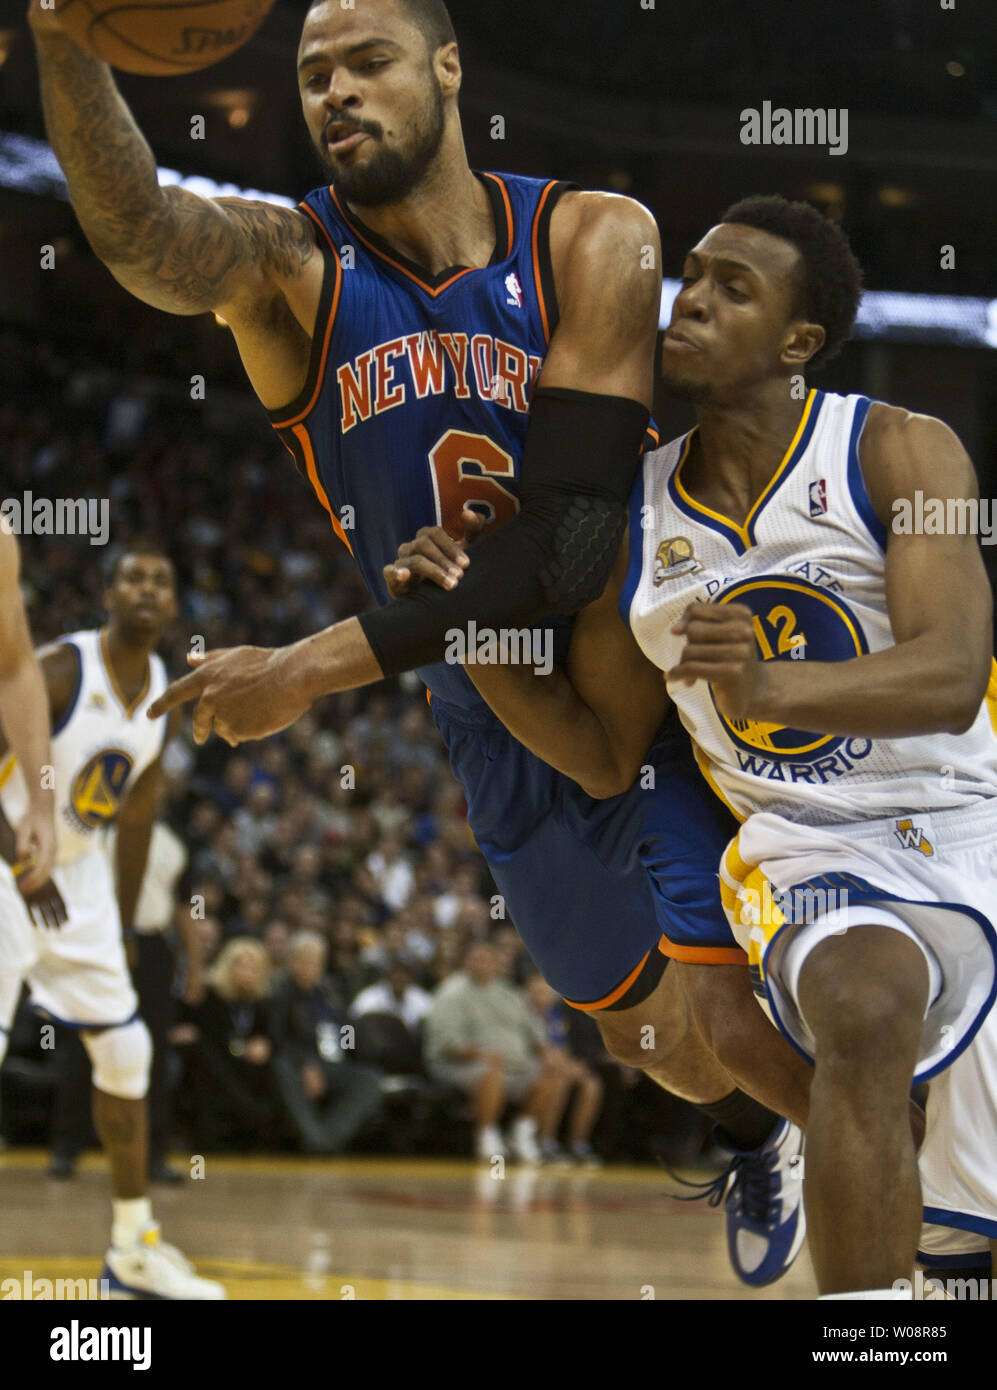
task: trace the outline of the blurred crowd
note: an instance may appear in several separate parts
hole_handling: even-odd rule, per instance
[[[470,834],[463,798],[415,677],[327,699],[280,736],[233,751],[217,739],[196,751],[186,731],[164,754],[168,791],[139,908],[136,982],[159,1049],[151,1098],[153,1164],[168,1177],[165,1153],[178,1140],[193,1151],[266,1147],[330,1154],[352,1146],[595,1162],[597,1147],[606,1157],[648,1158],[657,1142],[696,1149],[702,1137],[681,1105],[608,1059],[592,1021],[564,1005],[537,975]],[[23,535],[21,545],[26,600],[36,642],[100,623],[106,560],[135,538],[163,544],[177,567],[181,615],[160,647],[170,673],[181,673],[192,634],[214,646],[284,644],[361,610],[368,600],[349,557],[258,409],[194,400],[150,350],[138,370],[95,366],[85,344],[72,347],[0,328],[4,374],[0,410],[4,497],[106,497],[111,509],[107,552],[79,537]],[[87,1137],[85,1055],[73,1036],[62,1033],[51,1057],[38,1050],[37,1024],[22,1010],[4,1075],[2,1126],[8,1139],[51,1137],[55,1170],[67,1175]]]

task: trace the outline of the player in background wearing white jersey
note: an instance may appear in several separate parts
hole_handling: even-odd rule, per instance
[[[940,422],[883,404],[792,391],[813,359],[832,355],[849,333],[858,299],[859,272],[841,232],[812,210],[774,198],[738,204],[689,254],[663,351],[662,375],[672,391],[696,402],[699,430],[647,457],[631,517],[631,531],[606,592],[577,621],[568,672],[538,678],[525,668],[478,668],[474,682],[516,737],[595,796],[612,796],[633,782],[671,694],[695,742],[706,747],[705,767],[746,825],[722,869],[730,898],[757,865],[780,890],[845,864],[862,899],[848,842],[882,826],[884,840],[858,858],[863,877],[886,888],[877,905],[778,932],[779,914],[754,932],[755,969],[781,992],[781,1026],[797,1047],[817,1062],[811,1095],[806,1180],[811,1249],[823,1296],[882,1297],[913,1268],[921,1216],[917,1168],[907,1112],[912,1077],[936,1072],[981,1027],[980,1036],[936,1082],[923,1161],[928,1216],[976,1246],[997,1234],[997,1105],[985,1058],[993,1051],[993,932],[986,917],[997,857],[997,741],[985,701],[992,670],[991,596],[976,540],[970,535],[906,535],[890,529],[898,498],[975,498],[974,470],[955,435]],[[818,641],[805,660],[769,661],[778,649],[749,603],[709,602],[760,571],[772,571],[758,588],[793,582],[804,600],[862,613],[869,643],[821,662]],[[853,759],[794,755],[795,763],[737,757],[737,732],[766,747],[803,730],[854,740]],[[711,1011],[712,983],[739,966],[682,966],[703,1032],[723,1061],[723,1035]],[[405,571],[439,583],[463,548],[434,528],[406,555]],[[904,847],[902,809],[934,812],[937,845]],[[807,471],[803,461],[820,408],[824,422]],[[804,497],[785,501],[793,469]],[[939,890],[917,861],[946,876]],[[943,840],[951,868],[935,868]],[[621,601],[645,649],[620,617]],[[782,949],[781,972],[773,967],[775,939]],[[784,814],[752,816],[774,802]],[[822,596],[811,579],[825,565]],[[909,899],[932,905],[911,913]]]
[[[167,724],[151,725],[145,710],[166,685],[165,668],[154,650],[177,608],[172,563],[159,551],[138,547],[118,557],[106,591],[107,625],[98,631],[75,633],[42,650],[38,708],[50,712],[54,733],[49,761],[54,770],[57,854],[51,878],[24,902],[15,885],[13,822],[18,821],[34,777],[25,775],[20,756],[9,756],[6,741],[1,741],[0,809],[0,1023],[8,1027],[24,980],[38,1015],[78,1028],[93,1067],[92,1116],[110,1165],[113,1198],[111,1242],[102,1274],[110,1283],[113,1297],[184,1299],[224,1299],[222,1285],[198,1278],[180,1252],[162,1242],[148,1195],[148,1121],[146,1100],[152,1048],[130,977],[125,950],[145,869],[157,805]],[[103,832],[114,823],[118,827],[113,877],[102,843]]]

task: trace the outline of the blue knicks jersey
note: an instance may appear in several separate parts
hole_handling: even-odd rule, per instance
[[[519,477],[532,390],[558,319],[549,251],[549,225],[554,206],[572,184],[487,173],[478,175],[491,200],[498,241],[490,264],[480,269],[453,267],[434,277],[407,260],[349,212],[331,188],[310,192],[300,208],[317,224],[325,274],[307,384],[297,400],[281,411],[268,412],[274,427],[329,514],[336,533],[349,548],[369,590],[381,604],[389,600],[381,571],[422,526],[439,524],[459,534],[461,509],[467,504],[484,513],[493,527],[509,520],[519,509]],[[483,703],[461,667],[440,663],[419,672],[434,695],[464,707]],[[570,623],[551,618],[554,627],[566,645]]]

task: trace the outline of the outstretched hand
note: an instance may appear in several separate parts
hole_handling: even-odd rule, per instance
[[[234,747],[243,742],[265,738],[288,727],[310,708],[315,696],[305,690],[300,666],[293,647],[270,649],[245,646],[188,655],[188,663],[196,669],[173,682],[151,706],[147,715],[154,719],[194,699],[193,728],[195,742],[202,746],[213,732]]]

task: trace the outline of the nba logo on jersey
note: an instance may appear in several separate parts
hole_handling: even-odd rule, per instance
[[[524,304],[523,290],[517,275],[511,272],[505,279],[505,284],[509,297],[506,303],[517,308],[522,308]]]
[[[828,512],[826,479],[820,478],[810,483],[809,496],[810,516],[816,518]]]

